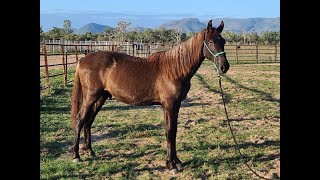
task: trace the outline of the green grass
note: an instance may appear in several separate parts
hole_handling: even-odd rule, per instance
[[[72,163],[72,154],[71,147],[73,140],[73,133],[70,127],[70,121],[69,114],[72,83],[64,86],[62,76],[50,79],[52,87],[50,92],[42,91],[40,134],[40,179],[199,179],[203,178],[212,179],[255,179],[254,175],[250,174],[242,159],[235,151],[234,143],[228,128],[219,91],[218,79],[213,66],[209,61],[205,61],[193,78],[190,91],[180,110],[178,122],[177,145],[177,154],[182,161],[185,169],[177,175],[173,175],[165,169],[166,142],[165,144],[163,117],[162,109],[158,106],[139,107],[126,105],[115,100],[108,100],[97,116],[92,128],[93,149],[97,153],[97,158],[92,158],[80,151],[82,162],[77,164]],[[279,171],[278,163],[280,158],[280,64],[232,64],[226,76],[222,77],[222,84],[226,99],[230,119],[242,152],[249,159],[249,164],[262,175],[268,175]],[[68,79],[72,80],[74,70],[70,69]],[[54,73],[60,73],[57,68]]]

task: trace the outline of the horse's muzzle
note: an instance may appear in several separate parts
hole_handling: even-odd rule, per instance
[[[219,71],[221,72],[219,73],[225,74],[228,70],[230,66],[228,62],[226,63],[220,67]]]

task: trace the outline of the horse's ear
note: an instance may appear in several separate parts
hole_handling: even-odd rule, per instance
[[[222,20],[218,28],[217,29],[218,32],[221,33],[224,27],[224,22]]]
[[[212,28],[212,20],[209,20],[207,28],[207,30],[211,30]]]

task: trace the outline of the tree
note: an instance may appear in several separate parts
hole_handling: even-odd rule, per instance
[[[71,27],[71,21],[69,20],[64,20],[63,26],[66,34],[68,34],[72,33],[72,30],[70,29]]]
[[[40,26],[40,40],[46,39],[45,38],[45,34],[42,28],[42,26]]]
[[[175,39],[176,39],[176,43],[180,43],[181,41],[182,34],[182,30],[180,29],[175,28],[173,31],[173,34],[172,34]]]
[[[235,43],[239,43],[241,39],[241,36],[233,32],[227,30],[222,32],[222,36],[225,38],[226,42],[231,44]]]
[[[116,35],[118,39],[119,37],[119,41],[123,41],[125,40],[125,36],[127,32],[129,27],[131,24],[131,22],[125,21],[120,21],[117,23],[116,30]]]
[[[162,27],[161,27],[157,29],[156,28],[155,33],[158,41],[160,41],[162,43],[166,42],[165,41],[166,32],[166,28]]]
[[[141,43],[144,41],[144,36],[143,32],[138,32],[136,35],[136,40]]]
[[[259,39],[260,39],[258,34],[256,34],[258,33],[254,31],[249,34],[250,39],[250,43],[258,44],[259,43]]]
[[[54,28],[50,30],[45,34],[47,34],[49,39],[59,39],[65,35],[64,30],[65,29],[54,27],[52,27]]]
[[[106,39],[106,35],[105,37],[104,33],[100,33],[99,35],[98,33],[97,41],[105,41]]]
[[[92,36],[91,32],[86,32],[85,34],[86,40],[92,40]]]
[[[266,44],[272,45],[270,44],[278,44],[280,41],[280,32],[271,31],[267,31],[261,35],[261,42],[262,40],[263,44],[267,45]]]
[[[78,35],[76,38],[77,41],[85,41],[87,37],[86,36],[85,34],[80,34],[82,35]]]
[[[167,29],[165,32],[165,43],[175,43],[176,41],[176,37],[174,35],[174,30],[172,29]]]
[[[143,31],[144,40],[147,42],[155,42],[155,38],[156,39],[154,31],[150,28],[148,28]]]
[[[64,36],[63,37],[64,40],[69,40],[73,41],[77,39],[77,35],[75,34],[67,34]]]
[[[186,39],[187,41],[187,37],[186,33],[182,33],[181,36],[181,42],[185,41]]]
[[[105,32],[103,32],[106,39],[107,40],[111,41],[112,40],[114,39],[115,35],[115,29],[111,27],[107,27],[104,31]]]
[[[198,33],[196,32],[190,32],[186,34],[186,39],[188,39],[192,37]]]
[[[133,42],[137,41],[138,39],[138,35],[139,33],[137,31],[133,30],[134,31],[130,31],[127,35],[127,37],[128,41]]]

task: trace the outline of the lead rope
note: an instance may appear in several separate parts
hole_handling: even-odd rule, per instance
[[[266,178],[261,176],[254,171],[248,164],[240,150],[239,146],[234,134],[233,130],[231,126],[231,123],[229,119],[228,114],[226,107],[224,96],[221,83],[221,77],[219,73],[219,69],[217,67],[215,63],[213,62],[215,69],[216,67],[218,78],[219,76],[219,82],[220,92],[224,107],[225,114],[227,119],[228,125],[229,128],[233,139],[236,147],[236,152],[238,152],[243,160],[245,164],[251,172],[252,172],[257,176],[263,179],[270,180]],[[221,52],[216,54],[212,53],[204,41],[204,44],[205,46],[208,50],[214,57],[214,61],[215,61],[216,57],[226,52]]]

